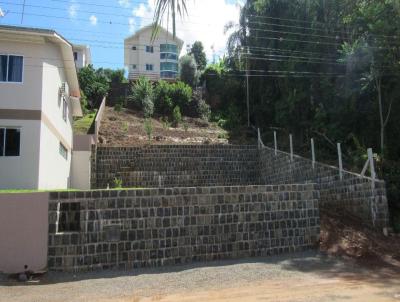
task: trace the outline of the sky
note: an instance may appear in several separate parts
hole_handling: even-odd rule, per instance
[[[0,0],[0,8],[5,16],[0,18],[0,24],[54,29],[72,43],[89,45],[91,49],[93,65],[97,67],[112,68],[124,68],[123,40],[142,27],[151,24],[155,5],[153,0],[25,0],[24,14],[22,19],[23,4],[24,0]],[[243,5],[243,0],[187,0],[188,6],[188,15],[182,19],[178,16],[177,25],[177,36],[185,41],[181,56],[186,52],[186,46],[200,40],[203,44],[209,61],[222,57],[226,49],[226,43],[229,33],[224,34],[224,28],[227,23],[232,21],[237,23],[239,19],[240,5]],[[167,27],[171,31],[172,25]],[[163,26],[166,27],[166,19]]]

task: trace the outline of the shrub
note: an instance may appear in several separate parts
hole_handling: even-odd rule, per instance
[[[144,123],[144,129],[148,137],[149,142],[152,138],[152,134],[153,130],[152,123],[150,119],[146,119]]]
[[[148,79],[144,77],[140,77],[131,87],[131,93],[128,100],[133,102],[143,110],[144,116],[146,117],[150,117],[154,114],[153,91],[153,87],[151,83]]]
[[[154,111],[154,104],[152,99],[150,96],[146,96],[143,100],[142,108],[144,115],[145,118],[149,118],[153,115]]]
[[[199,117],[204,120],[209,121],[211,116],[211,109],[209,105],[207,104],[205,100],[202,99],[201,98],[197,104],[197,111],[198,117]]]
[[[171,85],[171,92],[170,97],[172,101],[173,105],[173,107],[179,106],[180,109],[184,115],[189,111],[190,104],[192,100],[192,88],[186,84],[182,82],[179,81]]]
[[[179,125],[182,121],[182,117],[181,112],[179,106],[175,106],[174,110],[173,111],[173,125],[174,127],[178,127]]]
[[[171,115],[172,113],[173,107],[173,103],[171,97],[171,84],[168,83],[164,81],[160,81],[154,90],[154,102],[155,112],[162,115]]]
[[[113,187],[117,189],[123,188],[122,187],[123,183],[122,179],[118,178],[115,177],[113,181]]]
[[[123,108],[123,104],[119,102],[116,104],[115,103],[114,110],[117,112],[121,112]]]

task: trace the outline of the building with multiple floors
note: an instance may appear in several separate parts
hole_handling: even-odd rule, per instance
[[[55,31],[42,29],[7,26],[0,25],[0,189],[64,189],[70,187],[70,182],[73,140],[73,116],[81,116],[80,92],[76,68],[71,44]]]
[[[141,29],[124,41],[124,52],[125,54],[124,59],[125,65],[128,69],[128,74],[129,80],[136,80],[141,76],[145,76],[153,81],[157,81],[161,79],[166,80],[175,80],[178,75],[178,61],[184,42],[177,37],[174,38],[172,34],[160,26],[156,38],[152,42],[151,35],[152,37],[153,26],[149,25]]]
[[[91,64],[92,64],[91,56],[91,52],[89,46],[85,45],[79,45],[76,44],[72,45],[74,59],[76,67],[78,70]]]

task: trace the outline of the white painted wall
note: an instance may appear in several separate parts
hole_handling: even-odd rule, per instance
[[[26,121],[4,120],[0,120],[0,127],[20,127],[21,131],[20,157],[0,157],[0,189],[34,189],[38,188],[39,162],[39,142],[38,138],[40,134],[41,121]]]
[[[90,190],[90,182],[91,164],[90,166],[91,152],[89,151],[73,151],[72,156],[71,183],[71,188],[82,190]]]
[[[64,145],[68,150],[68,158],[66,161],[59,151],[61,141],[47,124],[42,122],[41,134],[40,151],[39,180],[39,189],[64,189],[69,187],[69,181],[71,168],[72,144],[73,135],[72,126],[71,106],[69,104],[67,121],[64,121],[62,114],[63,108],[59,92],[59,88],[66,79],[64,68],[60,68],[54,61],[48,60],[44,60],[43,65],[43,82],[42,106],[41,110],[56,129],[58,133],[62,138]],[[58,57],[61,63],[61,54],[57,45],[49,44],[47,48],[49,56],[56,58]],[[55,171],[54,167],[57,167]]]
[[[0,35],[0,54],[12,54],[24,56],[23,83],[14,83],[0,82],[0,109],[15,109],[40,110],[41,106],[42,84],[42,58],[46,55],[44,39],[39,39],[34,42],[22,42],[6,41],[4,36]]]
[[[7,189],[13,188],[24,189],[63,189],[68,188],[69,178],[71,169],[72,125],[71,109],[69,103],[69,115],[66,123],[62,117],[62,103],[59,97],[59,90],[62,82],[66,81],[66,75],[60,47],[42,38],[32,38],[28,36],[24,38],[0,34],[0,54],[15,54],[24,56],[23,83],[0,83],[0,109],[41,110],[43,115],[48,119],[47,123],[40,121],[6,120],[0,120],[0,126],[13,126],[22,127],[21,136],[21,156],[16,158],[6,157],[0,158],[0,188]],[[69,154],[67,161],[59,153],[60,136],[64,142]]]

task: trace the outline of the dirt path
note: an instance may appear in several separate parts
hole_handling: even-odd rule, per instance
[[[353,301],[372,302],[400,301],[400,274],[396,268],[379,266],[367,268],[356,264],[354,261],[325,257],[315,252],[308,252],[299,254],[276,257],[214,262],[206,264],[196,264],[170,268],[148,269],[133,271],[109,271],[80,274],[51,274],[39,282],[28,285],[8,281],[0,282],[0,302],[12,301],[23,302],[86,302],[90,301],[109,302],[139,302],[160,301],[164,302],[181,301],[190,302],[205,301],[226,302],[258,301],[290,302],[294,301],[307,302]]]

